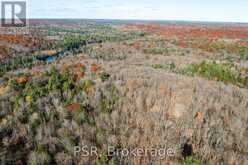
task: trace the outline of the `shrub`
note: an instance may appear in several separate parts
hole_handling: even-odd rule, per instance
[[[100,73],[100,77],[103,82],[108,80],[111,76],[111,75],[105,72],[101,72],[103,73]]]
[[[200,161],[193,157],[193,156],[189,156],[187,157],[183,160],[182,165],[200,165]]]

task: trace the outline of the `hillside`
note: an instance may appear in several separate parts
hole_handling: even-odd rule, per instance
[[[79,23],[72,22],[36,23],[31,25],[31,34],[23,36],[0,36],[0,147],[0,160],[1,164],[109,164],[238,164],[248,164],[248,126],[248,26],[182,25],[109,24]],[[150,152],[141,156],[109,154],[107,149],[111,146],[115,151],[129,149],[170,149],[171,154],[154,155]],[[83,156],[83,152],[75,152],[75,146],[97,147],[97,153],[89,156]]]

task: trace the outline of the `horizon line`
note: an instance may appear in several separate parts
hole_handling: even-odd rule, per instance
[[[197,20],[177,19],[145,19],[119,19],[103,18],[63,18],[59,17],[61,18],[26,18],[29,20],[47,20],[98,20],[121,21],[136,21],[153,22],[161,22],[165,21],[170,22],[187,22],[204,23],[216,23],[239,24],[248,24],[248,22],[234,21],[217,21],[201,20]]]

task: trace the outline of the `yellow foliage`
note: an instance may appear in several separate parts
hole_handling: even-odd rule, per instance
[[[26,96],[25,98],[26,102],[31,102],[32,101],[32,97],[30,96]]]

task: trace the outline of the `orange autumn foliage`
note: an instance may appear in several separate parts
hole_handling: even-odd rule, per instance
[[[3,59],[8,57],[9,53],[9,48],[8,48],[4,46],[1,46],[0,44],[0,59]]]
[[[91,72],[95,73],[96,72],[98,71],[99,67],[97,64],[93,63],[91,66]]]
[[[85,66],[83,64],[79,63],[75,65],[74,70],[74,80],[77,81],[81,78],[85,76]]]
[[[202,112],[197,112],[195,116],[195,119],[199,121],[203,121],[204,117]]]
[[[27,76],[24,76],[17,78],[16,81],[18,84],[24,84],[28,82],[28,77]]]

